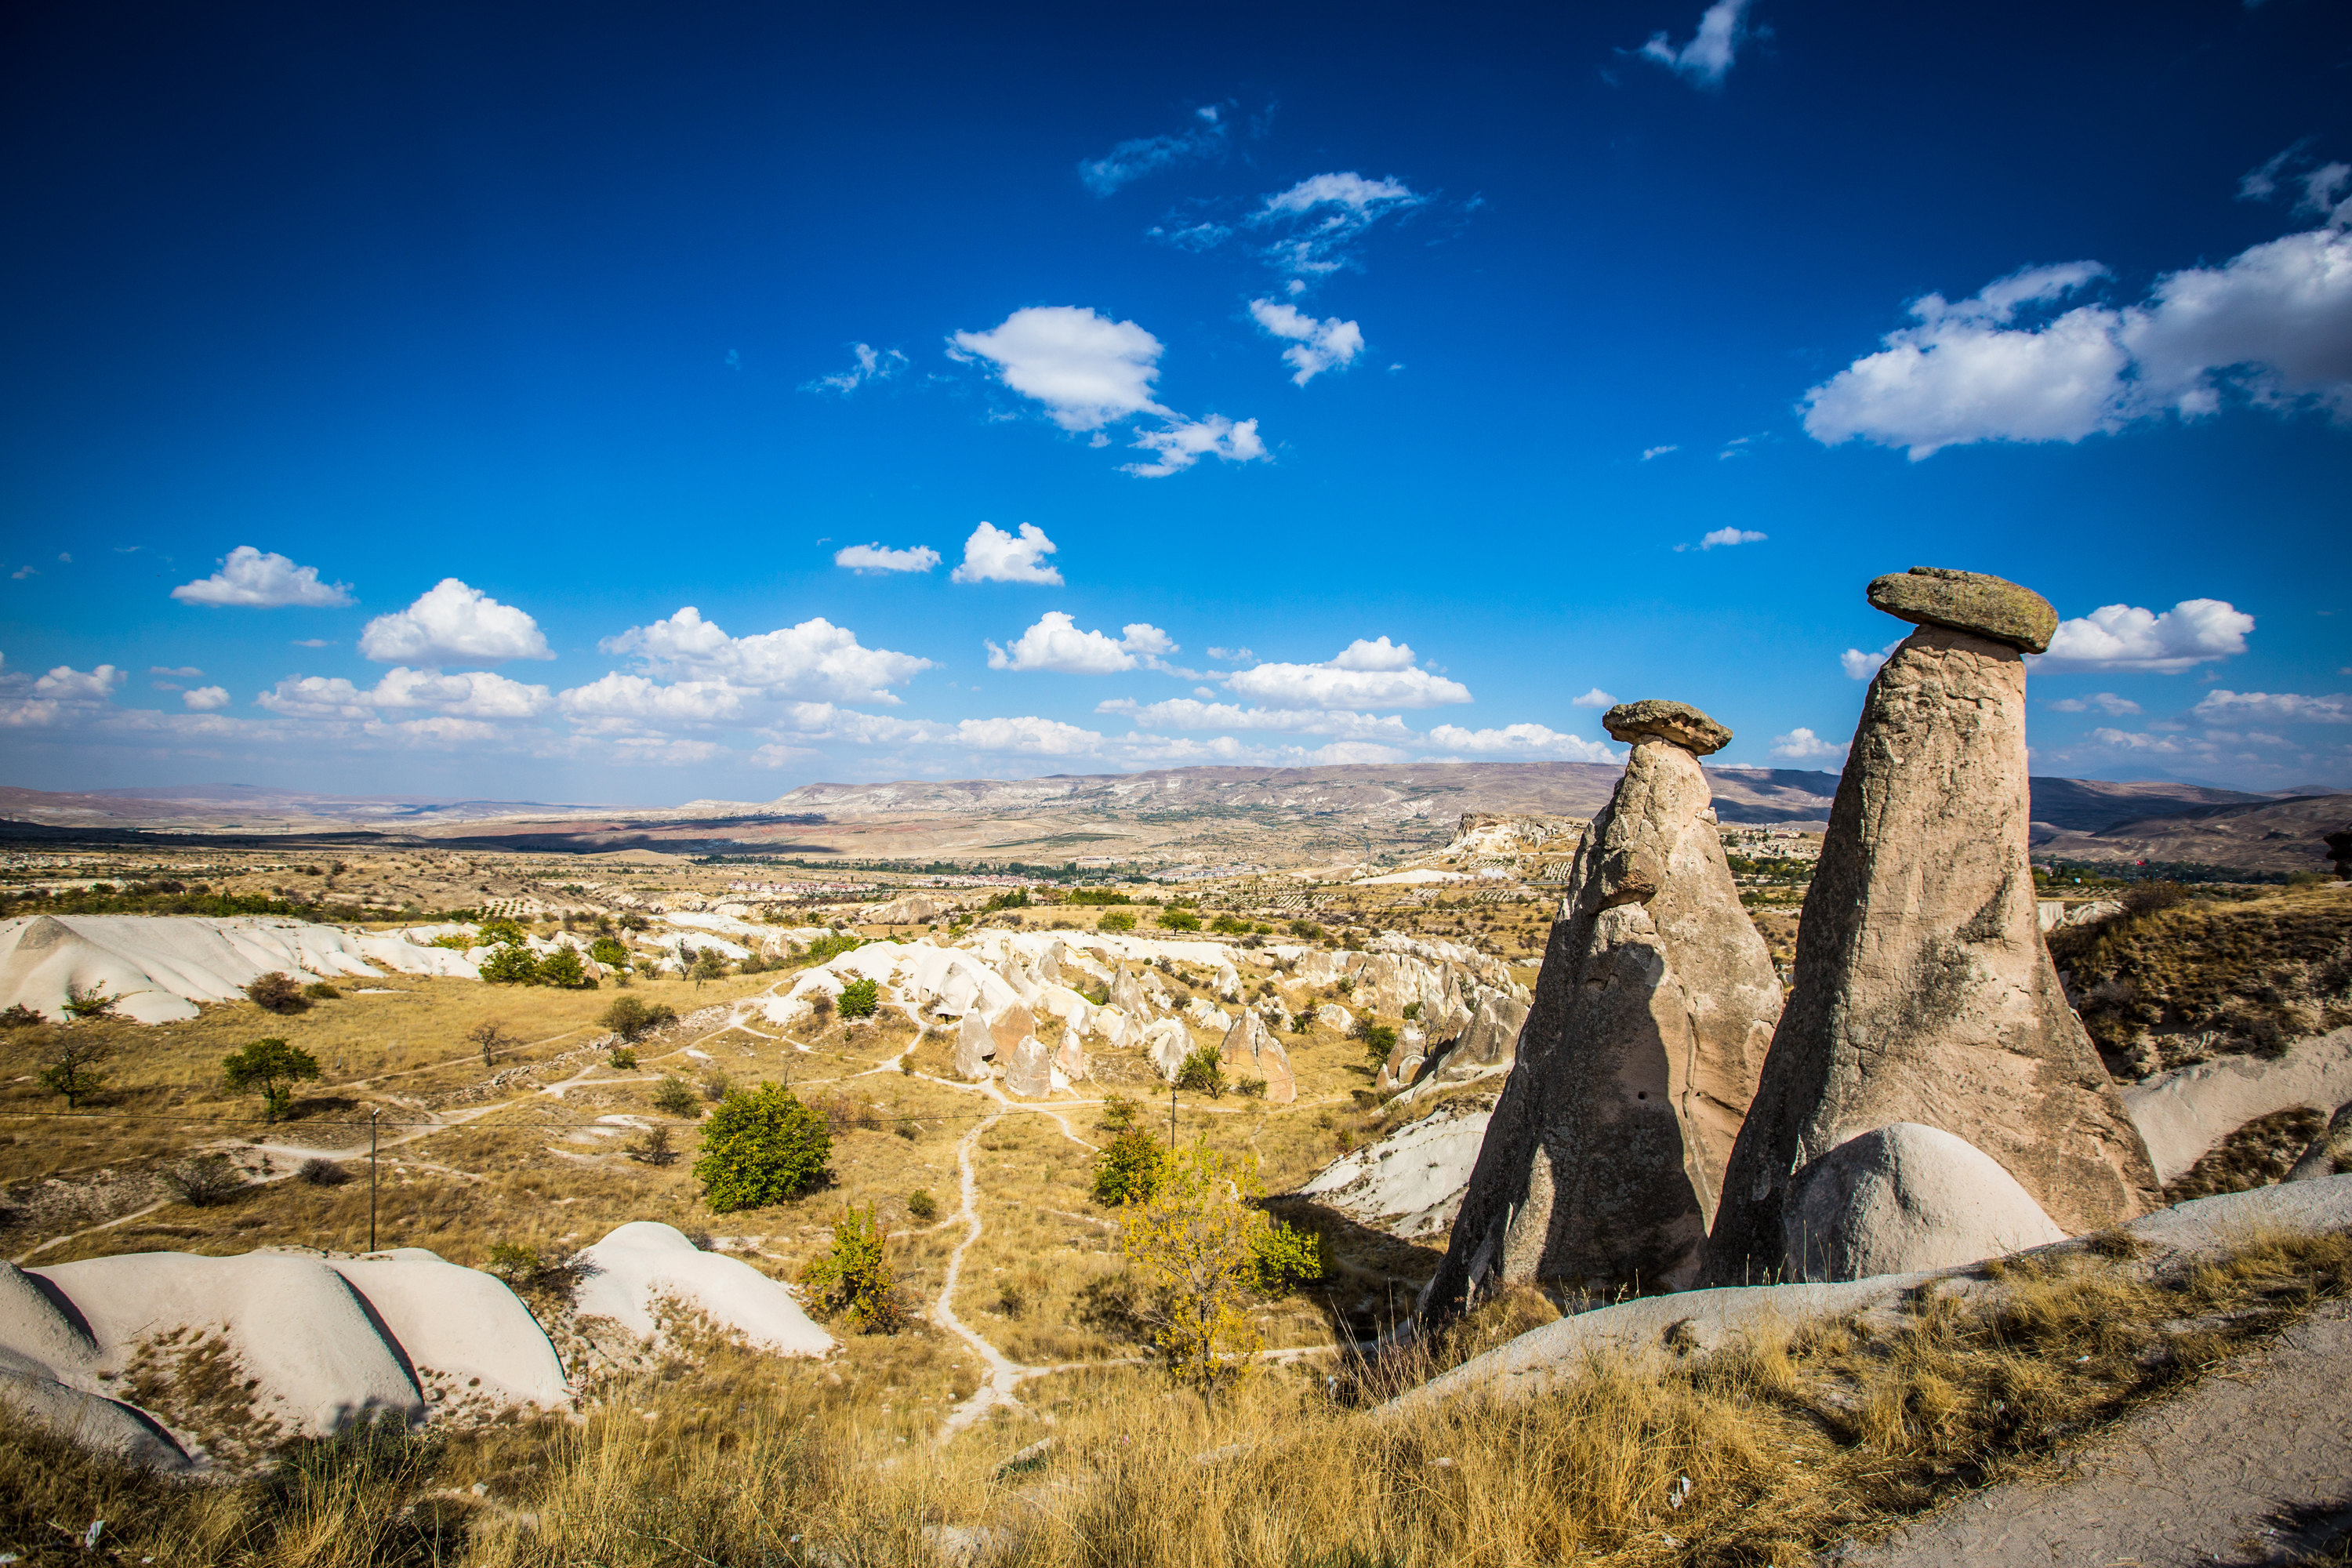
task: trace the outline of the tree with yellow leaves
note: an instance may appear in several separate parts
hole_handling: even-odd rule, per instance
[[[1172,1373],[1205,1394],[1237,1373],[1262,1341],[1245,1310],[1253,1299],[1323,1274],[1320,1241],[1274,1220],[1251,1201],[1262,1193],[1254,1161],[1244,1163],[1229,1159],[1202,1142],[1163,1157],[1155,1191],[1125,1206],[1121,1250],[1148,1289],[1150,1302],[1143,1314],[1154,1329],[1154,1342]]]

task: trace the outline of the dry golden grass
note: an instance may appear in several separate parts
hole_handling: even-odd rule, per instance
[[[584,1426],[541,1420],[457,1434],[368,1458],[315,1455],[278,1483],[175,1487],[92,1460],[0,1417],[0,1524],[10,1542],[68,1544],[47,1523],[102,1517],[124,1554],[195,1565],[466,1563],[489,1568],[798,1562],[929,1564],[945,1558],[1056,1568],[1118,1563],[1160,1568],[1344,1563],[1498,1566],[1540,1562],[1797,1563],[1841,1535],[1867,1532],[1973,1484],[2038,1474],[2067,1446],[2133,1406],[2176,1390],[2323,1300],[2352,1293],[2352,1238],[2253,1239],[2233,1258],[2162,1279],[2100,1252],[2009,1268],[1981,1299],[1923,1292],[1900,1317],[1834,1321],[1677,1363],[1592,1358],[1540,1396],[1507,1401],[1466,1398],[1395,1416],[1331,1398],[1318,1365],[1264,1371],[1211,1406],[1142,1367],[1106,1367],[1031,1386],[1031,1415],[1016,1414],[941,1447],[929,1441],[940,1400],[921,1386],[928,1362],[961,1360],[957,1348],[917,1336],[882,1356],[790,1363],[709,1344],[649,1373],[605,1383]],[[1503,1302],[1491,1333],[1530,1313]],[[1050,1429],[1051,1447],[1010,1463]]]

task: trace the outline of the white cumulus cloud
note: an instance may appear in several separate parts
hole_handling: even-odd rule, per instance
[[[2208,692],[2191,710],[2196,717],[2209,722],[2239,722],[2252,720],[2312,723],[2352,723],[2352,696],[2342,693],[2316,696],[2286,693],[2239,692],[2218,689]]]
[[[2139,703],[2110,692],[2099,692],[2085,698],[2070,698],[2050,701],[2047,705],[2053,712],[2080,713],[2095,710],[2112,717],[2139,714],[2142,710]]]
[[[363,627],[357,648],[362,657],[378,663],[485,664],[520,658],[547,659],[554,657],[535,620],[524,611],[501,603],[450,576],[425,593],[405,610],[375,617]]]
[[[1143,665],[1162,668],[1162,657],[1179,649],[1165,631],[1144,623],[1129,624],[1117,639],[1100,631],[1079,629],[1069,613],[1049,610],[1007,648],[987,642],[989,668],[1095,675],[1122,672]]]
[[[1615,706],[1617,700],[1611,694],[1596,686],[1591,689],[1585,693],[1571,700],[1570,705],[1575,707],[1598,710],[1607,709]]]
[[[1899,637],[1874,653],[1850,647],[1840,656],[1841,668],[1848,678],[1858,680],[1869,679],[1900,645]]]
[[[1060,586],[1065,581],[1057,569],[1044,561],[1044,556],[1055,552],[1057,547],[1041,529],[1026,521],[1019,525],[1018,537],[982,521],[967,540],[963,562],[950,574],[952,583],[1005,582]]]
[[[181,693],[184,703],[190,710],[201,712],[214,711],[230,705],[231,698],[226,689],[217,685],[211,685],[190,689]]]
[[[666,679],[719,681],[758,689],[776,697],[819,698],[894,703],[899,700],[887,688],[906,683],[932,662],[911,655],[861,646],[855,633],[821,617],[773,631],[734,638],[688,605],[667,619],[630,629],[599,645],[607,652],[636,654],[646,673]]]
[[[1250,301],[1252,317],[1270,335],[1291,342],[1280,357],[1294,368],[1293,383],[1302,386],[1326,370],[1345,369],[1364,348],[1364,340],[1358,322],[1336,318],[1318,320],[1289,304],[1261,299]]]
[[[230,552],[215,574],[173,588],[170,596],[181,602],[215,606],[271,607],[293,606],[340,607],[353,603],[348,584],[321,583],[317,566],[299,566],[286,556],[241,544]]]
[[[1417,667],[1410,645],[1392,645],[1385,636],[1372,642],[1359,638],[1334,658],[1323,664],[1262,663],[1226,677],[1226,689],[1270,707],[1320,710],[1418,709],[1474,700],[1463,684]]]
[[[444,672],[397,667],[385,672],[373,689],[362,689],[344,678],[304,677],[284,679],[256,700],[260,707],[288,717],[362,719],[381,711],[424,710],[448,717],[480,721],[531,718],[547,710],[551,700],[548,687],[524,684],[490,671]]]
[[[1637,53],[1667,68],[1702,87],[1718,87],[1734,62],[1737,49],[1745,36],[1744,16],[1751,0],[1720,0],[1705,10],[1690,42],[1676,49],[1664,31],[1655,33]]]
[[[1799,727],[1789,732],[1775,737],[1770,749],[1773,756],[1787,761],[1817,763],[1842,759],[1846,753],[1848,743],[1827,742],[1810,728]]]
[[[103,662],[86,673],[63,665],[55,667],[35,680],[32,689],[35,698],[62,702],[105,702],[127,680],[127,671]]]
[[[1727,526],[1704,534],[1698,548],[1703,552],[1720,547],[1728,547],[1767,541],[1768,536],[1765,532]]]
[[[886,573],[928,572],[938,565],[942,558],[937,551],[925,545],[902,549],[884,547],[877,542],[848,546],[836,552],[834,558],[835,564],[860,573]]]
[[[2254,629],[2255,618],[2216,598],[2182,601],[2164,613],[2120,604],[2104,606],[2084,616],[2062,621],[2045,655],[2027,656],[2035,668],[2053,672],[2116,670],[2178,673],[2201,662],[2245,652],[2245,637]]]
[[[1177,473],[1206,455],[1228,461],[1252,461],[1267,456],[1255,419],[1237,422],[1217,415],[1195,419],[1159,404],[1153,393],[1162,344],[1134,321],[1118,321],[1081,307],[1048,306],[1018,309],[996,328],[985,332],[959,331],[950,337],[950,356],[968,363],[987,360],[1006,386],[1039,403],[1055,424],[1071,432],[1100,431],[1108,425],[1141,415],[1157,416],[1163,425],[1139,430],[1131,445],[1153,454],[1151,461],[1123,464],[1124,471],[1150,479]]]
[[[1932,293],[1910,307],[1917,324],[1887,334],[1880,352],[1865,356],[1805,395],[1804,424],[1810,435],[1830,446],[1857,437],[1906,449],[1916,461],[1947,446],[1992,440],[2072,442],[2167,412],[2195,418],[2219,409],[2224,391],[2234,387],[2257,405],[2279,408],[2315,402],[2341,421],[2352,417],[2352,203],[2347,203],[2322,227],[2256,245],[2219,266],[2187,268],[2160,278],[2144,300],[2126,307],[2082,304],[2038,323],[2020,317],[2028,307],[2044,308],[2106,274],[2095,261],[2028,268],[1955,305]]]

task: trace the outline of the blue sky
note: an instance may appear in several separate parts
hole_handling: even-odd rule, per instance
[[[2333,0],[1921,9],[1654,0],[1575,7],[1194,7],[1181,17],[1086,8],[410,5],[19,8],[0,47],[0,181],[15,241],[0,253],[0,782],[52,789],[228,781],[325,790],[649,803],[769,797],[814,779],[1020,775],[1209,763],[1612,757],[1597,712],[1610,697],[1693,700],[1737,730],[1724,763],[1836,767],[1874,658],[1905,629],[1863,603],[1869,577],[1920,563],[2001,573],[2047,594],[2068,622],[2031,684],[2037,771],[2268,787],[2351,784],[2352,13]]]

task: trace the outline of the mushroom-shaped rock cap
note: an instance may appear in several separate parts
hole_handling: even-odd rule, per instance
[[[2058,624],[2058,615],[2049,602],[2028,588],[1990,574],[1929,567],[1913,567],[1906,573],[1884,575],[1870,583],[1866,596],[1873,606],[1904,620],[1951,628],[2002,642],[2033,654],[2046,650]]]
[[[1601,721],[1609,734],[1622,742],[1631,742],[1646,738],[1664,739],[1701,756],[1719,751],[1733,738],[1731,731],[1696,708],[1681,702],[1660,700],[1646,700],[1617,705],[1607,711]]]

